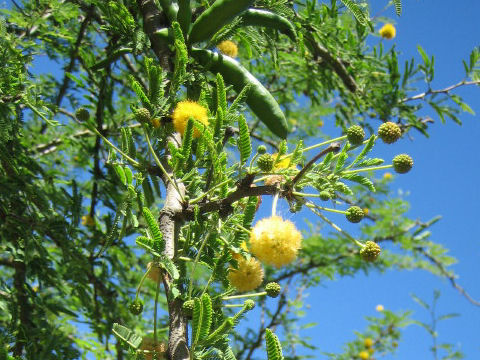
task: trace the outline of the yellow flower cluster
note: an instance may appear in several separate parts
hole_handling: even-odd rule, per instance
[[[293,223],[278,216],[274,216],[260,220],[251,231],[250,238],[251,251],[259,260],[266,264],[273,265],[278,268],[294,261],[301,246],[301,233],[298,231]]]
[[[228,278],[231,284],[236,287],[238,291],[245,292],[253,290],[260,286],[263,281],[264,273],[261,265],[259,261],[252,257],[248,260],[242,257],[241,255],[235,254],[234,257],[237,261],[238,266],[237,269],[231,268],[229,269]]]
[[[238,54],[238,49],[237,45],[233,42],[229,40],[225,40],[225,41],[220,42],[217,46],[221,53],[230,57],[235,58]]]
[[[359,358],[363,360],[365,360],[369,359],[370,355],[369,352],[365,351],[361,351],[358,355]]]
[[[186,100],[188,101],[182,101],[178,103],[172,115],[173,125],[176,131],[180,133],[183,137],[189,118],[193,118],[206,126],[209,124],[208,120],[207,109],[199,104],[195,102]],[[195,127],[194,132],[194,138],[199,138],[201,134]]]
[[[95,225],[95,221],[93,217],[92,216],[88,214],[81,217],[81,221],[82,225],[86,226],[91,227]]]
[[[396,34],[396,30],[393,24],[387,23],[379,30],[381,37],[388,39],[392,39],[394,38]]]

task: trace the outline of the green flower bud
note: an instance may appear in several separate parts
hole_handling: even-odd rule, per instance
[[[188,300],[183,303],[182,308],[186,316],[190,317],[193,315],[194,305],[194,300],[192,299],[193,300]]]
[[[150,122],[151,115],[148,109],[144,108],[138,108],[140,109],[136,109],[134,113],[136,119],[141,123],[145,123]]]
[[[273,169],[274,161],[273,157],[269,154],[262,154],[257,160],[257,165],[261,170],[265,172],[269,172]]]
[[[278,283],[274,282],[269,282],[271,283],[266,284],[265,289],[267,296],[274,298],[278,297],[281,291],[281,287]]]
[[[401,174],[409,172],[413,166],[413,160],[409,155],[405,154],[401,154],[396,156],[395,156],[393,160],[393,167],[396,172]]]
[[[129,310],[132,314],[137,315],[141,314],[143,311],[143,304],[141,300],[137,299],[136,298],[129,306]]]
[[[402,133],[400,128],[396,123],[390,122],[384,122],[378,129],[378,134],[379,136],[385,143],[390,144],[395,142],[401,137]]]
[[[261,155],[265,154],[267,150],[266,146],[264,145],[259,145],[257,148],[257,153]]]
[[[248,299],[244,302],[244,306],[247,311],[248,311],[252,310],[255,306],[255,302],[253,300],[249,299]]]
[[[360,251],[360,255],[365,261],[372,262],[376,260],[380,254],[381,250],[380,246],[376,243],[372,241],[367,241],[364,246]]]
[[[319,193],[319,195],[321,200],[326,201],[330,199],[331,197],[330,191],[326,190],[324,190]]]
[[[365,214],[363,210],[360,207],[356,206],[351,206],[346,212],[346,216],[347,220],[353,223],[357,223],[361,221],[363,218]]]
[[[84,122],[89,120],[90,116],[89,111],[86,109],[82,107],[82,108],[77,109],[75,113],[76,118],[80,121]]]
[[[362,144],[363,141],[365,136],[365,133],[362,127],[358,125],[354,125],[347,129],[347,138],[349,142],[353,145],[358,145]]]

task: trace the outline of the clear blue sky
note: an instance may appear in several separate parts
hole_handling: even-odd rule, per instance
[[[436,122],[430,129],[430,140],[414,133],[414,142],[407,139],[388,147],[380,145],[376,147],[376,154],[387,159],[400,152],[408,152],[415,159],[415,167],[409,174],[398,176],[392,186],[393,191],[402,190],[411,192],[407,198],[411,203],[410,217],[426,220],[440,214],[444,218],[432,228],[432,239],[446,246],[459,261],[453,268],[459,276],[458,282],[467,289],[474,298],[480,299],[480,285],[477,275],[480,271],[479,213],[480,191],[477,184],[480,173],[480,158],[477,145],[480,134],[480,117],[462,114],[463,127],[452,122],[442,125],[433,112],[429,112]],[[343,343],[355,338],[354,331],[363,331],[367,323],[363,317],[377,314],[374,306],[381,304],[391,311],[414,309],[414,318],[428,322],[428,315],[409,296],[413,293],[426,300],[431,300],[434,288],[442,291],[438,308],[440,313],[453,312],[461,314],[459,318],[447,320],[439,325],[439,340],[457,343],[468,359],[480,359],[480,308],[473,306],[446,282],[424,272],[391,272],[381,275],[359,276],[326,283],[320,288],[310,290],[310,296],[306,301],[313,306],[307,310],[306,322],[318,322],[318,326],[302,333],[316,340],[315,344],[323,351],[339,352]],[[403,0],[403,15],[398,19],[391,7],[381,15],[395,17],[397,32],[397,37],[386,45],[395,43],[400,55],[401,62],[412,57],[420,59],[416,47],[420,44],[430,55],[435,54],[436,77],[432,87],[442,88],[463,79],[462,59],[467,59],[472,48],[480,45],[480,1],[476,0]],[[386,359],[433,359],[429,352],[430,338],[424,330],[412,325],[406,329],[396,355]],[[457,90],[479,115],[480,113],[480,87],[471,87]],[[388,0],[372,0],[373,8],[370,15],[375,16]],[[338,130],[326,125],[326,133],[330,128],[332,137],[338,135]],[[289,213],[285,203],[280,203],[280,212]],[[371,45],[380,40],[372,36]],[[266,203],[260,215],[268,208]],[[317,358],[324,358],[319,354],[315,354]]]

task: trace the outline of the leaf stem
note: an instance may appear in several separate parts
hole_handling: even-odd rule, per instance
[[[341,174],[345,175],[349,174],[353,174],[366,171],[373,171],[387,169],[394,167],[390,164],[390,165],[377,166],[373,167],[369,167],[358,169],[347,171],[346,171]]]

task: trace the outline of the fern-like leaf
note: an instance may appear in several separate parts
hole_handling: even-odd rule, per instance
[[[395,9],[397,16],[400,16],[402,12],[402,5],[401,0],[393,0],[393,4],[394,2]]]
[[[149,209],[147,207],[143,207],[143,215],[147,224],[149,233],[153,240],[154,244],[154,248],[157,252],[161,253],[164,249],[165,245],[163,239],[163,237],[156,220],[153,216]]]
[[[193,343],[193,344],[197,344],[200,338],[200,329],[202,325],[203,319],[204,317],[203,304],[200,298],[195,298],[194,301],[194,306],[192,320]]]
[[[368,20],[365,14],[355,2],[351,0],[341,0],[344,5],[351,11],[359,23],[363,25],[367,25]]]
[[[225,114],[221,107],[218,107],[216,117],[216,121],[214,129],[214,137],[215,141],[218,141],[223,138],[222,127],[223,129],[224,118]]]
[[[359,161],[363,159],[372,149],[374,145],[375,141],[375,135],[372,135],[369,140],[365,145],[361,152],[360,153],[354,160],[351,164],[350,167],[357,163]]]
[[[213,313],[212,304],[210,296],[206,293],[204,293],[200,299],[202,303],[203,311],[203,315],[202,324],[199,330],[199,340],[203,340],[207,338],[210,332],[211,322],[212,324]]]
[[[117,324],[119,323],[114,323],[113,326],[112,331],[115,336],[119,339],[126,342],[128,345],[134,349],[138,349],[140,346],[143,340],[142,336],[139,335],[124,326]]]
[[[187,123],[186,129],[185,129],[182,147],[182,154],[183,158],[179,159],[179,163],[178,167],[180,170],[183,166],[183,163],[189,159],[191,155],[192,146],[194,130],[194,121],[191,117]]]
[[[240,154],[240,160],[243,165],[247,161],[251,154],[252,148],[251,143],[248,126],[245,118],[242,114],[238,119],[239,136],[237,142],[239,148]]]
[[[95,256],[96,258],[100,257],[112,242],[114,238],[117,233],[118,226],[121,218],[127,206],[127,202],[126,197],[119,206],[117,210],[109,233],[102,247],[99,251]]]
[[[217,85],[216,91],[217,89],[217,104],[222,110],[224,114],[227,112],[227,99],[224,81],[222,75],[219,73],[217,73],[216,83]]]
[[[282,360],[284,359],[280,342],[278,338],[271,330],[267,328],[265,331],[266,342],[267,356],[268,360]]]
[[[375,192],[376,190],[374,185],[371,180],[366,177],[362,176],[358,174],[346,174],[342,176],[342,177],[347,180],[358,183],[364,186],[370,190],[370,191]]]
[[[141,84],[131,75],[130,76],[130,82],[132,89],[140,100],[145,108],[146,108],[151,112],[153,112],[153,107],[149,99],[145,93],[143,88]]]

